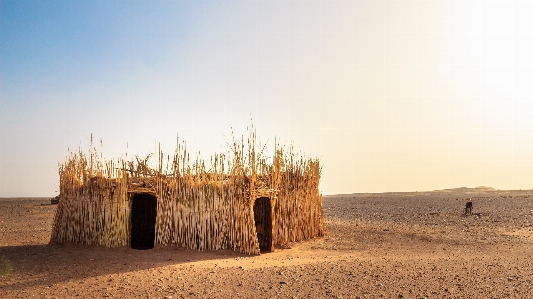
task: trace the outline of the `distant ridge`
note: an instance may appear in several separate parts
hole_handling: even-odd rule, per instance
[[[480,186],[473,188],[463,187],[447,189],[439,190],[433,190],[436,191],[455,192],[483,192],[494,191],[498,191],[500,190],[491,187],[485,186]]]
[[[533,189],[506,190],[498,189],[492,187],[486,186],[480,186],[472,188],[466,187],[452,188],[439,190],[427,191],[409,191],[387,192],[367,192],[361,193],[339,194],[326,194],[322,197],[350,197],[373,196],[377,196],[381,197],[386,196],[421,196],[443,194],[451,194],[455,193],[462,194],[475,194],[479,193],[481,194],[485,193],[490,194],[494,192],[498,194],[509,194],[513,192],[521,192],[532,193]]]

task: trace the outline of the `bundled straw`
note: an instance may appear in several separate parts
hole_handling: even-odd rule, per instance
[[[167,170],[163,171],[163,153],[159,151],[157,167],[152,169],[148,164],[150,156],[132,161],[102,161],[92,146],[88,157],[81,152],[74,153],[59,167],[60,187],[60,201],[55,215],[51,239],[54,243],[74,243],[112,247],[130,245],[131,223],[131,202],[134,194],[149,193],[157,197],[157,211],[155,231],[155,245],[181,246],[199,250],[231,249],[248,254],[260,254],[260,248],[274,249],[275,244],[281,245],[325,235],[324,219],[321,207],[321,196],[318,188],[321,168],[318,160],[295,157],[292,150],[287,154],[277,143],[271,164],[255,149],[255,132],[252,128],[245,151],[244,142],[234,141],[228,154],[216,154],[211,159],[211,166],[208,170],[204,161],[197,158],[192,164],[184,143],[178,145],[173,158],[167,162]],[[270,198],[270,205],[262,204],[258,205],[254,216],[256,198]],[[256,224],[270,218],[271,223]],[[271,238],[260,237],[268,233]],[[262,227],[258,236],[258,227]]]

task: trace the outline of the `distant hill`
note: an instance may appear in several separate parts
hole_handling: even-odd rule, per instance
[[[533,192],[533,189],[507,190],[502,190],[487,186],[479,186],[474,188],[464,187],[454,188],[439,190],[427,191],[395,192],[371,193],[362,193],[340,194],[322,195],[325,197],[363,197],[376,196],[380,197],[395,196],[422,196],[435,195],[442,194],[442,195],[455,193],[459,194],[470,195],[478,193],[483,194],[485,193],[490,194],[493,192],[496,194],[509,194],[517,192],[520,193],[529,193]]]
[[[472,188],[464,187],[447,189],[439,190],[433,190],[438,192],[440,191],[449,192],[483,192],[498,191],[500,190],[491,187],[485,186],[477,186],[479,187]]]

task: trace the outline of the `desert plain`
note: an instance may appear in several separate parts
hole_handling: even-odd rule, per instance
[[[323,206],[328,236],[292,244],[287,248],[277,248],[274,252],[251,256],[228,250],[202,252],[183,248],[157,247],[151,250],[136,250],[129,248],[109,248],[69,244],[65,245],[48,244],[56,205],[50,205],[50,198],[0,198],[0,298],[324,298],[533,298],[533,190],[506,191],[483,187],[407,193],[358,193],[323,197]],[[467,201],[473,201],[473,215],[465,215],[463,210]]]

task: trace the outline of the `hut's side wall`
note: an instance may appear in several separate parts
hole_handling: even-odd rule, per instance
[[[281,178],[275,211],[276,223],[276,244],[284,245],[290,242],[295,242],[325,235],[325,225],[322,207],[322,198],[318,188],[320,177],[320,167],[318,161],[309,160],[288,169],[282,173]]]
[[[102,177],[94,177],[87,179],[82,183],[72,178],[62,177],[60,183],[61,196],[54,219],[51,240],[56,243],[63,243],[68,242],[89,245],[97,245],[111,247],[129,245],[129,222],[131,206],[129,201],[125,182],[121,178],[115,179],[110,179]]]

